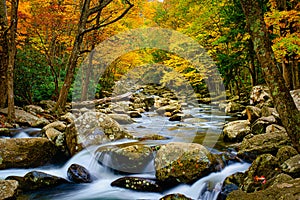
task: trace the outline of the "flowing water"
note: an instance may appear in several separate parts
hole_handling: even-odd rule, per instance
[[[206,200],[215,200],[221,188],[222,183],[226,177],[237,172],[243,172],[251,165],[247,163],[232,163],[224,168],[222,171],[213,173],[200,179],[191,185],[183,184],[179,185],[161,193],[139,192],[110,186],[111,182],[124,176],[115,173],[95,162],[94,155],[94,151],[99,147],[95,146],[86,149],[77,154],[67,162],[61,165],[53,165],[30,169],[14,169],[0,170],[0,180],[12,175],[23,176],[32,170],[40,171],[67,179],[67,170],[70,165],[74,163],[81,165],[88,169],[95,179],[92,183],[80,184],[67,184],[51,189],[40,190],[30,194],[25,194],[22,199],[42,199],[65,200],[112,199],[158,199],[168,194],[177,193],[183,194],[193,199]],[[199,107],[188,106],[184,109],[184,113],[193,115],[195,117],[181,122],[171,122],[165,117],[159,116],[153,112],[144,113],[142,118],[135,119],[137,122],[123,127],[136,135],[159,134],[171,138],[167,140],[153,141],[143,141],[143,143],[152,144],[158,144],[167,143],[172,141],[189,142],[194,142],[202,144],[208,147],[212,152],[218,152],[226,150],[226,145],[220,140],[218,140],[222,127],[226,121],[232,119],[228,116],[226,116],[215,107],[203,105]],[[156,178],[152,161],[145,173],[128,175],[135,176],[146,178]],[[28,130],[21,130],[13,136],[15,137],[31,137],[32,129]],[[111,144],[130,142],[125,140],[112,143]]]

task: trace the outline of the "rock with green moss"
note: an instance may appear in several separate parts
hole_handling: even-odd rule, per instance
[[[208,151],[205,147],[199,144],[193,143],[173,142],[162,146],[158,151],[155,159],[155,163],[156,177],[159,181],[164,183],[166,185],[175,185],[179,183],[189,183],[193,182],[202,177],[216,170],[217,162],[215,156]]]
[[[112,169],[118,171],[128,173],[140,173],[144,171],[146,166],[153,160],[153,153],[151,147],[144,145],[135,143],[137,144],[130,144],[112,145],[101,147],[96,150],[96,156],[99,163]]]
[[[13,180],[0,180],[0,199],[3,200],[16,199],[16,195],[17,197],[19,183],[17,181]]]
[[[287,160],[292,157],[298,154],[298,152],[291,146],[284,146],[280,148],[277,153],[276,156],[278,159],[280,164],[282,164]]]
[[[138,177],[123,177],[116,180],[111,183],[111,186],[119,187],[127,189],[145,192],[162,192],[162,188],[155,182],[155,180]]]
[[[291,144],[291,142],[286,132],[281,131],[277,131],[277,132],[268,133],[264,134],[256,135],[248,139],[244,138],[239,148],[238,155],[238,157],[243,158],[249,160],[254,160],[257,156],[262,154],[269,153],[273,155],[276,155],[278,151],[281,147],[286,146]]]
[[[250,167],[245,173],[245,174],[241,189],[244,191],[248,192],[252,192],[260,190],[265,188],[265,184],[272,178],[280,173],[280,166],[277,158],[273,156],[270,154],[265,154],[258,156],[255,161],[253,161]]]
[[[56,154],[57,155],[58,151],[57,147],[49,140],[45,138],[14,138],[10,139],[0,139],[0,157],[2,158],[2,162],[0,164],[0,169],[15,168],[29,168],[41,166],[46,164],[55,159]]]
[[[300,198],[300,178],[296,178],[298,179],[294,179],[276,184],[266,189],[251,193],[247,193],[241,190],[237,190],[230,193],[226,199],[227,200],[251,200],[255,199],[260,200],[289,200],[299,200]]]

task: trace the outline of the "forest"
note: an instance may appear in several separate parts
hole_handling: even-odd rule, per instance
[[[160,89],[170,87],[188,99],[188,90],[195,94],[198,102],[208,104],[215,100],[219,103],[238,102],[243,108],[237,116],[242,119],[249,118],[247,123],[251,123],[251,131],[255,132],[253,127],[256,108],[248,107],[252,100],[253,88],[257,86],[267,86],[276,114],[276,123],[285,128],[290,144],[299,156],[300,149],[300,112],[295,98],[290,91],[300,91],[300,2],[296,0],[132,0],[0,0],[0,128],[6,128],[18,121],[16,112],[29,105],[41,105],[40,102],[52,100],[53,104],[47,113],[37,114],[38,117],[44,117],[53,122],[72,110],[71,103],[75,101],[87,103],[96,102],[99,107],[110,101],[123,99],[127,93],[114,98],[114,92],[123,85],[127,92],[135,85],[134,81],[138,82],[140,87],[149,80],[158,87],[153,89],[151,84],[144,88],[143,95],[157,90],[155,94],[160,94]],[[220,84],[226,94],[224,102],[218,101],[222,98],[211,92],[215,69],[220,76]],[[182,43],[183,37],[200,46],[200,52],[194,52]],[[183,120],[185,116],[182,112],[174,113],[179,107],[171,112],[165,111],[165,115],[175,116]],[[155,105],[149,97],[143,97],[144,111],[151,110],[147,103]],[[210,65],[204,62],[195,67],[193,60],[209,59]],[[226,135],[224,142],[243,142],[242,138],[231,141]],[[67,157],[76,155],[73,148],[68,150]],[[134,118],[132,112],[139,111],[136,107],[127,114]],[[183,55],[193,55],[193,59],[186,59]],[[158,48],[166,43],[168,48]],[[299,178],[300,170],[296,175],[291,177]],[[213,90],[219,90],[218,86],[213,86]],[[129,37],[133,40],[123,43]],[[265,106],[258,106],[262,111]],[[0,150],[0,165],[2,160]],[[131,100],[135,103],[134,95]],[[65,136],[66,143],[69,136]],[[256,177],[263,177],[258,173]],[[175,52],[185,52],[181,54]]]

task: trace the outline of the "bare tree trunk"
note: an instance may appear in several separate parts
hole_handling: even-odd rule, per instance
[[[254,45],[254,49],[257,55],[259,61],[266,81],[270,90],[277,110],[284,126],[285,127],[294,147],[300,152],[300,113],[297,108],[292,98],[278,67],[276,64],[274,53],[271,47],[271,43],[263,16],[262,9],[259,4],[259,1],[255,0],[240,0],[242,6],[246,17],[246,21],[250,31],[250,35]]]
[[[95,25],[91,25],[97,18],[93,17],[93,21],[88,19],[95,14],[102,16],[101,15],[102,10],[110,4],[114,0],[99,1],[99,4],[91,8],[90,9],[90,4],[91,0],[84,0],[82,7],[80,18],[78,25],[76,36],[71,54],[68,62],[67,69],[67,73],[65,78],[64,83],[60,91],[59,97],[53,111],[60,113],[64,110],[67,100],[68,93],[71,87],[73,81],[78,59],[80,56],[81,50],[80,48],[82,44],[84,36],[89,32],[94,31],[111,24],[123,18],[133,6],[129,0],[123,0],[128,6],[122,13],[113,19],[107,22],[107,19],[103,24]]]
[[[0,108],[4,108],[6,106],[7,96],[7,76],[6,76],[8,64],[8,42],[7,35],[8,27],[8,23],[6,14],[7,14],[6,4],[6,0],[0,0]]]
[[[10,43],[9,44],[9,58],[7,74],[7,84],[8,104],[8,114],[7,119],[8,117],[8,122],[10,122],[15,119],[14,97],[14,86],[13,88],[14,80],[14,67],[15,63],[16,47],[16,37],[18,18],[17,14],[18,12],[18,8],[19,0],[12,0],[11,3],[11,15],[10,13],[11,19],[11,24],[9,38]]]
[[[292,90],[293,88],[293,81],[292,83],[293,79],[291,65],[289,64],[284,63],[284,60],[282,63],[282,72],[284,80],[285,80],[286,86],[289,90]]]

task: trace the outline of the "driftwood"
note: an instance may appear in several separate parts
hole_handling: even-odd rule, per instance
[[[127,93],[120,95],[112,97],[106,97],[101,99],[97,99],[88,101],[76,102],[72,102],[72,108],[82,108],[84,107],[89,108],[93,107],[110,102],[115,101],[127,100],[132,96],[132,92],[127,92]]]

